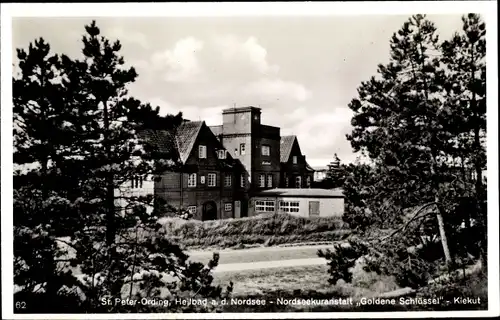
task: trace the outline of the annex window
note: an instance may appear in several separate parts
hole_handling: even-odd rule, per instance
[[[259,177],[259,186],[261,187],[265,187],[265,175],[263,174],[262,173]]]
[[[208,176],[208,186],[211,187],[215,187],[216,185],[216,174],[214,173],[209,173]]]
[[[240,153],[241,155],[245,155],[246,150],[245,149],[245,144],[243,143],[241,144],[240,145]]]
[[[312,217],[318,217],[320,214],[320,202],[318,201],[309,201],[309,216]]]
[[[189,174],[188,179],[188,187],[196,187],[197,177],[196,173],[191,173],[193,174]]]
[[[195,206],[189,206],[187,209],[187,211],[191,214],[195,214],[197,210],[197,207]]]
[[[292,160],[293,158],[293,164],[297,164],[297,156],[293,156]]]
[[[230,203],[225,203],[224,206],[224,210],[227,211],[232,211],[232,204]]]
[[[199,150],[198,148],[199,153],[199,157],[200,159],[204,159],[207,158],[206,146],[202,145],[199,145]]]
[[[217,152],[219,160],[220,159],[226,159],[226,150],[219,150]]]
[[[295,187],[297,188],[301,188],[302,180],[300,176],[297,176],[295,179]]]
[[[272,186],[273,188],[273,176],[274,175],[271,174],[267,175],[267,187],[271,188]]]
[[[241,174],[240,179],[240,186],[241,188],[245,188],[246,185],[245,180],[245,174]]]
[[[224,183],[225,187],[230,187],[232,183],[232,177],[229,173],[225,175],[224,179]]]
[[[306,185],[308,188],[311,187],[311,178],[312,177],[308,176],[306,178]]]
[[[280,211],[283,212],[290,213],[294,213],[299,212],[299,209],[300,205],[298,201],[280,201]]]
[[[275,210],[275,201],[256,201],[255,204],[255,208],[256,212],[274,212]]]
[[[143,184],[143,177],[141,176],[134,176],[131,180],[131,188],[142,188]]]
[[[270,156],[270,146],[266,145],[262,145],[262,149],[261,149],[263,157],[264,156]]]
[[[289,188],[287,187],[289,187],[289,178],[287,175],[285,178],[285,187]]]

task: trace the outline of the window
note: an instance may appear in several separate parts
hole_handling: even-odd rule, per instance
[[[262,173],[259,177],[259,186],[261,187],[265,187],[265,175],[263,174]]]
[[[226,174],[228,175],[225,175],[224,180],[224,184],[226,187],[230,187],[232,183],[232,176],[230,174]]]
[[[245,174],[241,174],[240,180],[240,184],[241,188],[245,188],[246,184],[245,183]]]
[[[195,206],[189,206],[187,209],[190,214],[195,214],[197,210],[197,207]]]
[[[279,207],[280,205],[280,211],[283,212],[290,213],[294,213],[299,212],[299,209],[300,205],[298,201],[280,201]]]
[[[265,156],[270,156],[270,146],[266,145],[262,145],[262,155]]]
[[[211,187],[215,187],[216,185],[216,174],[214,173],[209,173],[208,176],[208,186]]]
[[[188,187],[196,187],[196,184],[197,180],[196,182],[197,177],[196,173],[191,173],[193,174],[189,174],[188,179]]]
[[[227,211],[232,211],[232,204],[230,203],[225,203],[224,206],[224,210]]]
[[[241,144],[240,145],[240,153],[241,155],[245,155],[245,144],[243,143]]]
[[[205,176],[200,176],[200,184],[205,184]]]
[[[207,157],[206,148],[207,147],[203,145],[199,145],[199,157],[200,159],[204,158],[203,159]]]
[[[293,164],[297,164],[297,156],[293,156]]]
[[[306,184],[308,188],[311,186],[311,177],[309,176],[307,176],[306,180]]]
[[[271,174],[270,173],[267,177],[267,187],[270,187],[270,189],[273,185],[273,175]]]
[[[238,156],[238,150],[239,149],[235,148],[234,153],[235,156]]]
[[[133,176],[131,180],[131,188],[142,188],[143,184],[143,177],[141,176]]]
[[[297,188],[301,188],[301,177],[299,176],[297,176],[295,180],[295,187]]]
[[[255,204],[255,210],[258,212],[274,212],[275,210],[275,202],[273,201],[256,201]]]
[[[287,175],[285,178],[285,187],[289,188],[287,187],[289,187],[289,178]]]
[[[309,201],[309,216],[312,217],[318,217],[320,214],[320,202],[318,201]]]
[[[219,150],[217,152],[219,160],[220,159],[226,159],[226,150]]]

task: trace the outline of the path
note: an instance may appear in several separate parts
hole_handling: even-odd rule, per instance
[[[219,264],[213,272],[222,272],[239,271],[255,269],[277,268],[301,266],[326,264],[325,258],[318,258],[317,253],[319,249],[331,249],[333,245],[315,245],[313,246],[281,247],[255,248],[236,250],[223,250],[219,251]],[[194,251],[188,252],[191,261],[201,262],[205,264],[211,259],[212,255],[215,250],[207,251]]]

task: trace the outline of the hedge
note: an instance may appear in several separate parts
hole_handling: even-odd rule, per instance
[[[209,221],[185,220],[177,218],[161,218],[159,221],[166,236],[178,243],[187,247],[206,247],[210,246],[229,247],[241,245],[250,245],[261,244],[272,245],[301,242],[333,241],[338,239],[350,232],[347,225],[338,217],[318,217],[310,218],[296,217],[289,214],[273,214],[247,218],[231,219]]]

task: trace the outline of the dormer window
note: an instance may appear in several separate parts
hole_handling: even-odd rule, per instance
[[[297,156],[293,156],[293,164],[297,164]]]
[[[226,159],[226,150],[219,150],[217,152],[219,160],[220,159]]]
[[[206,146],[202,145],[199,145],[199,158],[202,159],[206,159],[207,157]]]

